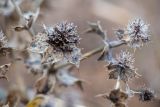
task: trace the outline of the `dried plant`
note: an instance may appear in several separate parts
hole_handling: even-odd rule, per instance
[[[77,26],[73,22],[63,21],[58,23],[50,27],[43,25],[43,30],[36,34],[32,26],[36,23],[36,21],[40,12],[40,4],[44,2],[43,0],[39,1],[35,0],[34,2],[39,3],[36,6],[36,12],[29,11],[25,13],[20,9],[20,5],[19,0],[7,0],[4,2],[0,2],[0,8],[4,15],[8,15],[12,13],[14,9],[15,9],[20,18],[18,22],[18,25],[13,28],[17,32],[21,32],[25,30],[31,35],[31,41],[26,41],[18,36],[15,37],[15,41],[12,39],[8,39],[1,30],[0,35],[0,51],[3,55],[3,57],[9,57],[11,59],[9,63],[0,66],[0,79],[2,78],[9,79],[6,74],[13,63],[17,61],[22,61],[30,73],[39,76],[39,77],[35,83],[35,90],[32,89],[33,93],[33,97],[29,99],[26,87],[21,89],[11,90],[6,97],[6,102],[4,102],[2,107],[15,107],[20,104],[22,104],[27,107],[82,107],[83,103],[76,104],[73,102],[80,102],[79,94],[63,96],[65,100],[61,99],[56,96],[56,87],[59,87],[61,92],[62,87],[67,87],[78,86],[79,89],[84,90],[82,84],[86,81],[73,75],[71,71],[72,71],[74,67],[79,68],[80,66],[80,62],[98,53],[102,54],[97,58],[99,62],[100,61],[105,61],[107,66],[106,67],[109,72],[108,75],[109,79],[117,80],[115,87],[109,93],[101,94],[97,95],[97,97],[104,97],[112,102],[113,106],[118,107],[127,107],[127,100],[133,96],[137,96],[141,102],[151,101],[156,98],[154,93],[151,89],[147,88],[143,88],[138,90],[131,89],[128,82],[137,77],[142,77],[137,73],[137,69],[134,65],[135,61],[134,54],[128,51],[121,51],[115,57],[112,50],[122,45],[126,45],[134,49],[142,47],[144,43],[150,42],[149,25],[144,22],[141,18],[137,18],[130,21],[125,29],[119,29],[115,31],[116,39],[114,40],[109,40],[105,31],[100,24],[100,21],[95,22],[89,22],[90,29],[85,30],[82,34],[91,33],[98,34],[102,41],[102,46],[99,47],[83,54],[81,53],[81,49],[79,46],[81,39],[77,30]],[[25,41],[24,46],[21,48],[16,48],[20,46],[16,41],[21,42]],[[121,80],[125,85],[125,91],[121,86]]]

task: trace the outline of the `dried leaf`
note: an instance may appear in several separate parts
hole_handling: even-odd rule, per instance
[[[45,100],[45,96],[43,95],[37,95],[34,99],[29,102],[26,107],[40,107],[44,101]]]
[[[12,48],[0,48],[0,56],[10,56],[12,54],[13,50]]]
[[[76,84],[80,87],[79,88],[83,90],[82,83],[83,82],[85,81],[80,79],[79,79],[70,74],[69,71],[67,71],[63,69],[59,70],[56,74],[56,77],[60,85],[67,86],[71,86]]]
[[[54,75],[50,75],[46,76],[43,76],[39,79],[37,80],[35,84],[36,90],[38,94],[46,94],[53,91],[56,81],[56,80]]]
[[[25,30],[27,28],[24,26],[18,26],[13,29],[18,32]]]

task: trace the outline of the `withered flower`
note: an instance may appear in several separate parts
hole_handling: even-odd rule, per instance
[[[150,89],[144,88],[146,89],[141,89],[138,95],[139,96],[139,100],[145,102],[153,100],[155,96],[153,91]]]
[[[128,95],[124,92],[119,89],[116,89],[112,90],[107,98],[113,103],[115,104],[126,101],[128,97]]]
[[[79,64],[81,56],[81,51],[78,47],[78,45],[80,42],[80,38],[77,32],[77,27],[72,23],[70,23],[65,21],[57,24],[53,27],[48,27],[44,26],[45,31],[47,35],[48,40],[47,38],[46,42],[52,47],[53,51],[52,53],[56,55],[57,54],[62,55],[64,60],[68,61],[69,62],[77,65],[78,67],[79,65]]]
[[[127,93],[122,91],[120,88],[116,89],[111,90],[111,91],[108,95],[107,93],[103,94],[100,94],[95,97],[101,97],[106,98],[111,101],[114,105],[114,107],[126,107],[125,102],[128,98],[129,97]]]
[[[116,56],[118,57],[107,66],[108,68],[109,71],[110,69],[109,78],[110,79],[118,79],[118,76],[122,81],[126,82],[130,79],[137,76],[136,69],[133,64],[134,64],[134,60],[133,55],[126,51],[120,51],[122,52],[118,55]]]
[[[77,46],[79,43],[80,38],[79,38],[76,27],[73,23],[70,23],[65,21],[60,23],[59,23],[53,27],[49,29],[46,29],[46,31],[48,38],[47,42],[55,49],[53,50],[60,52],[58,51],[63,52],[65,52],[63,53],[70,52],[68,53],[72,52],[75,47],[77,47]]]
[[[134,48],[140,47],[144,45],[143,44],[149,41],[150,41],[149,29],[149,25],[145,23],[142,19],[138,18],[136,19],[135,19],[129,22],[129,24],[127,26],[127,30],[128,38],[129,46],[133,47]]]

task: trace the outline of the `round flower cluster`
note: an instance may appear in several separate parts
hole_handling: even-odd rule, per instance
[[[65,21],[60,23],[59,23],[53,27],[50,28],[46,30],[48,38],[47,42],[53,47],[55,51],[62,52],[72,52],[74,48],[76,48],[79,43],[80,38],[79,38],[76,28],[77,28],[73,23],[69,23]]]
[[[131,54],[127,51],[121,51],[121,52],[118,56],[117,54],[117,58],[108,65],[108,70],[112,70],[111,71],[109,74],[109,78],[112,79],[118,79],[118,77],[125,82],[126,82],[130,79],[136,76],[137,72],[136,74],[136,70],[134,66],[133,67],[134,59],[132,54]]]
[[[154,97],[154,92],[152,90],[148,89],[142,89],[141,91],[140,89],[139,100],[142,101],[151,101]]]
[[[149,25],[145,23],[142,19],[135,19],[130,22],[129,23],[127,26],[127,32],[129,39],[128,37],[129,41],[129,45],[134,48],[140,47],[144,45],[143,44],[149,41],[150,41],[149,29]]]

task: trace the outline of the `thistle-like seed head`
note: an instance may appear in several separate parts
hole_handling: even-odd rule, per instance
[[[118,77],[125,82],[126,82],[130,79],[136,76],[137,72],[136,74],[136,70],[133,64],[134,63],[134,59],[133,55],[126,51],[120,51],[122,52],[118,55],[117,56],[117,57],[114,62],[112,62],[108,65],[108,69],[112,71],[109,73],[109,78],[112,79],[118,79]]]
[[[114,103],[123,102],[128,98],[128,95],[124,92],[119,89],[115,89],[111,91],[109,95],[109,99]]]
[[[143,44],[149,41],[150,41],[149,29],[149,25],[145,23],[142,19],[138,18],[140,19],[135,19],[129,22],[129,24],[127,26],[127,33],[129,41],[129,46],[133,47],[134,48],[135,48],[143,46]]]
[[[55,26],[48,29],[46,29],[46,31],[48,38],[47,42],[52,46],[54,50],[60,52],[66,53],[70,52],[68,53],[72,52],[75,47],[77,47],[77,46],[79,43],[80,38],[79,38],[76,27],[73,23],[70,23],[65,21],[60,23],[59,23],[55,25]]]
[[[141,91],[140,89],[139,100],[144,102],[147,101],[151,101],[154,97],[154,92],[152,90],[148,89],[142,89]]]

